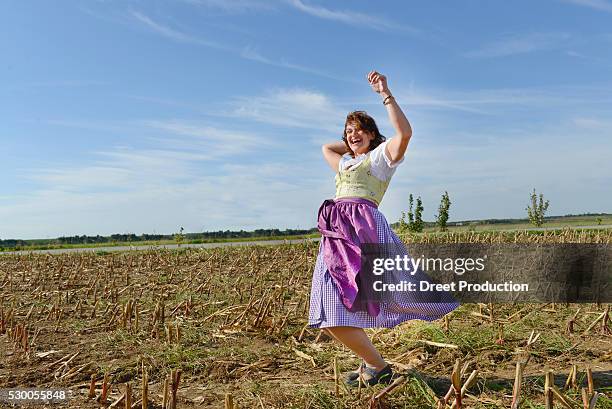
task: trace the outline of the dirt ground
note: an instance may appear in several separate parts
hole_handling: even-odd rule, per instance
[[[346,388],[340,380],[336,391],[334,361],[340,373],[357,368],[359,360],[321,331],[305,327],[311,274],[318,246],[306,244],[249,248],[164,250],[105,254],[20,255],[0,256],[0,389],[18,388],[63,389],[72,396],[66,401],[29,407],[98,408],[104,375],[108,381],[107,405],[116,402],[130,384],[133,407],[141,407],[143,371],[147,373],[149,408],[162,408],[165,382],[173,370],[181,370],[175,400],[178,408],[224,408],[231,397],[235,408],[343,408],[370,407],[371,398],[383,390],[382,385],[360,390]],[[409,321],[393,329],[367,330],[387,360],[394,365],[399,386],[375,402],[376,407],[394,408],[437,407],[436,399],[444,396],[451,384],[451,374],[458,359],[462,383],[474,371],[478,371],[462,407],[510,407],[517,362],[525,362],[521,390],[522,408],[544,408],[544,374],[552,368],[555,382],[560,391],[577,405],[581,402],[581,387],[587,387],[587,367],[591,369],[595,391],[602,393],[596,408],[612,408],[612,337],[602,318],[609,305],[548,304],[504,305],[465,304],[449,315],[449,319],[433,322]],[[576,385],[564,388],[573,364],[577,366]],[[95,397],[87,398],[93,376]],[[12,407],[6,400],[0,407]]]

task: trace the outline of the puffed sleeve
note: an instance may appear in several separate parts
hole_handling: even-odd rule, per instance
[[[395,171],[397,166],[404,161],[404,158],[394,163],[388,158],[386,153],[385,148],[389,140],[387,140],[374,149],[370,154],[371,156],[371,162],[373,174],[377,177],[382,180],[389,180]]]

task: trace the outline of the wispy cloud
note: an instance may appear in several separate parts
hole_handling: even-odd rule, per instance
[[[16,86],[20,86],[36,88],[56,88],[54,87],[61,88],[81,87],[96,86],[107,85],[110,83],[106,81],[88,80],[56,80],[52,81],[37,81],[13,84]]]
[[[297,89],[279,89],[264,96],[246,97],[236,97],[231,104],[233,108],[226,115],[284,127],[291,127],[336,132],[342,128],[345,111],[341,109],[326,95],[320,92],[296,88]]]
[[[466,90],[435,88],[427,88],[411,86],[405,88],[399,87],[395,89],[394,93],[401,105],[422,109],[428,109],[465,112],[483,115],[492,115],[517,110],[530,110],[539,109],[546,111],[553,109],[569,108],[579,105],[594,107],[601,106],[606,106],[612,103],[612,98],[610,94],[612,90],[609,86],[597,87],[582,86],[578,87],[564,86],[557,87],[499,88]],[[370,99],[356,99],[352,101],[352,105],[368,106],[372,105],[378,107],[380,102]],[[343,106],[348,104],[338,101],[338,105]]]
[[[155,119],[129,122],[141,124],[141,133],[159,136],[156,146],[145,148],[116,147],[97,152],[97,160],[88,164],[31,169],[20,173],[41,186],[24,196],[1,197],[0,220],[19,221],[3,225],[3,237],[31,238],[69,234],[90,234],[172,232],[183,226],[188,231],[274,227],[311,227],[315,225],[316,209],[323,198],[333,196],[333,179],[316,149],[290,149],[291,154],[271,158],[256,151],[269,142],[259,134],[218,127],[197,121]],[[408,193],[422,195],[426,206],[426,219],[431,219],[442,192],[448,189],[453,201],[452,219],[522,216],[529,192],[535,186],[551,200],[553,214],[609,211],[610,162],[605,148],[612,125],[604,111],[599,115],[586,113],[570,100],[566,106],[574,116],[564,115],[565,121],[515,127],[516,117],[506,108],[514,103],[509,90],[504,94],[491,92],[446,94],[457,104],[497,105],[505,114],[505,122],[493,121],[495,126],[463,125],[459,117],[445,116],[444,122],[434,117],[432,126],[415,120],[418,127],[404,162],[397,172],[382,209],[390,221],[394,221],[405,208]],[[233,114],[243,119],[292,128],[311,128],[316,131],[341,128],[344,112],[334,99],[318,91],[293,89],[275,91],[263,96],[239,98],[233,101]],[[524,98],[524,103],[545,106],[568,92],[546,94],[539,90]],[[295,145],[295,129],[289,129],[285,138]],[[573,97],[590,101],[586,94],[575,91]],[[250,156],[244,162],[232,146]],[[608,90],[600,90],[596,98],[609,94]],[[590,166],[567,166],[586,162]],[[224,154],[223,161],[211,156]],[[466,141],[466,134],[475,139]]]
[[[476,58],[489,58],[510,56],[512,55],[529,53],[541,50],[554,49],[559,47],[572,37],[567,33],[556,32],[542,33],[537,32],[533,33],[510,35],[482,47],[478,49],[467,52],[464,56]]]
[[[440,117],[436,111],[444,112],[447,119],[455,112],[461,113],[453,119],[462,122],[461,129],[471,126],[475,116],[467,116],[463,113],[475,114],[483,117],[477,120],[480,126],[494,128],[499,121],[506,121],[509,117],[522,118],[513,122],[511,131],[518,135],[525,131],[524,126],[530,123],[528,118],[547,118],[554,112],[562,116],[579,111],[599,115],[612,103],[611,87],[567,87],[504,88],[498,89],[466,90],[428,88],[416,89],[412,87],[405,89],[398,87],[394,93],[411,118],[415,119],[415,126],[422,130],[428,126],[444,136],[452,129],[435,125]],[[236,97],[228,104],[228,108],[212,113],[221,117],[229,117],[247,121],[254,121],[277,127],[301,129],[300,134],[309,134],[312,141],[318,144],[325,142],[341,132],[346,113],[351,110],[366,108],[376,119],[383,134],[391,135],[393,129],[379,103],[376,99],[355,98],[340,100],[318,90],[295,88],[275,90],[262,95]],[[466,135],[459,138],[464,141],[472,141],[470,130],[466,130]]]
[[[197,126],[190,122],[146,120],[146,127],[166,131],[169,136],[152,149],[118,147],[96,152],[96,160],[89,164],[26,169],[21,172],[22,177],[39,185],[38,189],[29,191],[27,196],[14,195],[1,197],[0,220],[20,220],[12,226],[3,225],[3,237],[31,238],[79,234],[108,234],[120,232],[151,233],[171,233],[183,225],[187,231],[227,229],[249,229],[275,227],[312,227],[315,223],[315,211],[320,197],[331,195],[332,183],[325,189],[325,167],[321,160],[318,166],[299,160],[296,155],[273,161],[258,155],[257,147],[266,142],[263,138],[226,129]],[[247,151],[251,156],[247,162],[236,159],[239,151]],[[215,155],[225,155],[224,161],[212,161]],[[291,175],[304,175],[297,180]]]
[[[398,95],[403,104],[411,106],[449,110],[455,110],[474,113],[483,114],[487,113],[482,107],[478,107],[482,104],[475,101],[471,101],[457,96],[427,93],[410,90],[411,91],[397,92]]]
[[[102,124],[68,121],[55,121],[56,125],[86,127],[91,129],[135,132],[141,134],[153,134],[147,138],[149,144],[153,143],[153,147],[144,149],[124,146],[93,152],[97,159],[91,164],[75,169],[71,168],[59,169],[46,168],[42,169],[30,169],[27,173],[32,180],[53,184],[56,188],[68,191],[78,191],[102,188],[127,188],[149,183],[153,180],[168,183],[181,179],[197,176],[195,170],[204,163],[248,153],[256,153],[258,149],[270,143],[267,139],[257,134],[219,128],[195,121],[175,120],[137,120],[124,123],[115,123],[111,126],[99,126]]]
[[[222,175],[203,175],[182,180],[176,176],[182,170],[167,166],[165,170],[158,170],[141,179],[141,183],[134,183],[135,179],[126,179],[118,170],[118,181],[123,189],[110,188],[108,180],[114,176],[106,169],[71,169],[73,180],[64,172],[65,180],[49,179],[39,191],[29,192],[27,197],[8,198],[0,208],[0,219],[5,220],[19,220],[13,226],[3,225],[3,238],[36,238],[80,234],[109,234],[121,232],[148,233],[175,233],[181,225],[189,232],[233,229],[231,230],[266,228],[312,228],[316,223],[316,212],[320,199],[332,193],[333,183],[322,163],[317,169],[301,166],[292,158],[285,166],[277,168],[262,168],[256,164],[223,168]],[[93,186],[97,182],[106,182],[103,189],[83,190],[87,186]],[[307,178],[286,180],[285,174],[308,175]],[[67,188],[69,184],[82,187],[76,191]]]
[[[612,120],[604,119],[600,118],[586,117],[575,117],[572,122],[579,129],[583,131],[588,131],[592,134],[608,135],[612,134]]]
[[[528,106],[532,107],[538,105],[542,106],[551,104],[568,103],[568,99],[579,97],[576,91],[570,94],[566,93],[562,90],[558,90],[531,88],[500,88],[498,89],[486,89],[469,91],[447,90],[434,90],[426,91],[422,94],[413,92],[408,94],[409,102],[412,100],[411,96],[414,95],[414,103],[422,106],[432,105],[450,109],[469,110],[476,112],[487,112],[485,107],[493,105],[502,106],[506,107],[511,105],[518,106]]]
[[[606,0],[563,0],[564,2],[569,3],[602,11],[612,12],[612,3]]]
[[[126,123],[126,129],[153,136],[148,138],[147,148],[140,147],[118,146],[92,152],[95,159],[86,163],[20,169],[21,177],[38,185],[37,189],[29,191],[27,196],[4,196],[0,208],[0,219],[5,220],[13,217],[21,223],[13,230],[5,225],[3,236],[30,238],[71,234],[109,234],[115,232],[172,232],[180,225],[192,232],[229,226],[233,228],[256,228],[282,225],[284,217],[299,223],[289,202],[299,196],[298,188],[283,181],[286,174],[300,167],[292,160],[274,167],[258,165],[258,150],[270,144],[269,140],[254,133],[216,127],[196,121],[178,120],[134,120]],[[251,155],[247,165],[240,165],[242,154]],[[285,205],[284,210],[268,202],[275,200]],[[307,193],[302,192],[302,201],[308,202]],[[99,220],[107,220],[102,227]],[[289,191],[292,198],[285,197]],[[270,218],[276,220],[270,225]]]
[[[87,189],[104,190],[109,187],[116,189],[129,187],[130,179],[130,170],[122,167],[106,166],[102,165],[98,166],[93,165],[75,168],[48,168],[32,169],[28,171],[25,176],[32,180],[43,183],[56,189],[67,191],[73,191]]]
[[[567,52],[566,50],[566,55],[567,55],[571,57],[582,59],[589,59],[585,55],[579,52],[572,50],[568,50]]]
[[[187,34],[183,32],[167,26],[155,21],[148,16],[132,10],[131,15],[139,22],[155,32],[165,37],[179,42],[195,44],[202,46],[218,49],[231,53],[249,61],[253,61],[268,65],[295,70],[327,78],[343,81],[351,81],[341,77],[332,75],[320,70],[289,62],[285,60],[274,60],[264,56],[258,52],[254,47],[247,47],[239,48],[233,46],[207,40]]]
[[[119,148],[94,153],[98,158],[94,163],[81,166],[70,166],[66,167],[29,169],[24,172],[24,176],[33,181],[43,183],[42,189],[84,194],[90,192],[117,192],[130,191],[142,186],[160,183],[170,184],[180,182],[180,180],[194,176],[194,162],[209,160],[208,155],[200,153],[183,152],[175,150]]]
[[[153,20],[148,16],[136,11],[131,11],[130,13],[136,20],[145,25],[157,33],[163,36],[180,42],[197,44],[208,47],[226,50],[229,50],[229,48],[221,44],[192,36],[159,23]]]
[[[360,27],[364,27],[381,31],[407,31],[416,32],[417,30],[412,27],[406,25],[402,25],[383,18],[368,14],[345,10],[332,10],[321,6],[309,5],[300,0],[287,0],[288,4],[305,13],[319,18],[341,22],[346,24]]]
[[[45,121],[47,124],[55,126],[81,129],[99,131],[103,131],[107,133],[122,132],[126,132],[126,124],[113,121],[90,120],[82,119],[50,119]]]
[[[317,69],[296,64],[284,60],[276,61],[272,60],[262,55],[253,47],[245,47],[240,51],[240,56],[245,59],[258,62],[263,64],[290,69],[323,77],[345,82],[355,82],[360,83],[360,82],[342,77],[336,76]]]
[[[269,2],[254,0],[182,0],[183,2],[212,9],[218,9],[228,13],[239,13],[253,11],[270,10],[274,10],[274,6]]]
[[[143,121],[143,125],[152,129],[164,131],[168,134],[161,138],[153,138],[167,146],[171,146],[177,149],[182,149],[204,153],[211,159],[236,155],[248,152],[256,152],[258,148],[270,145],[270,141],[263,137],[253,133],[249,133],[226,129],[222,129],[191,121],[179,121],[177,120],[169,121],[150,120],[152,121]]]
[[[612,182],[610,175],[612,170],[607,154],[602,152],[601,145],[607,143],[604,135],[597,136],[582,127],[573,126],[571,119],[558,124],[544,124],[516,130],[503,126],[486,129],[473,126],[467,131],[478,139],[477,143],[461,144],[465,130],[455,124],[450,126],[447,132],[450,143],[441,143],[435,132],[418,132],[411,142],[405,162],[399,167],[392,183],[394,188],[387,194],[384,211],[390,218],[406,208],[405,198],[410,193],[422,195],[426,209],[425,218],[431,220],[442,193],[447,189],[454,203],[453,220],[495,217],[525,217],[523,210],[527,204],[529,193],[534,186],[551,200],[551,214],[563,214],[610,210],[610,197],[607,186]],[[589,163],[588,167],[567,165]]]

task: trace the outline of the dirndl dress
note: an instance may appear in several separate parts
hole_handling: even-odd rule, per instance
[[[331,260],[329,251],[338,251],[342,253],[346,250],[337,246],[330,250],[328,239],[333,238],[338,232],[330,232],[324,223],[329,222],[330,214],[322,215],[325,209],[333,208],[339,214],[350,215],[353,226],[348,226],[353,232],[371,229],[370,240],[383,244],[391,244],[395,252],[410,257],[408,249],[391,228],[383,214],[379,211],[376,205],[365,199],[351,198],[345,199],[326,200],[319,211],[319,229],[323,234],[312,278],[308,325],[313,328],[321,328],[343,326],[366,328],[391,328],[405,321],[418,319],[428,321],[437,320],[457,308],[460,304],[448,293],[442,295],[437,302],[421,302],[416,300],[414,294],[407,292],[400,292],[394,295],[392,299],[382,300],[374,311],[370,308],[351,310],[346,306],[347,299],[355,299],[355,294],[350,294],[341,278],[333,276],[327,264]],[[408,272],[395,272],[395,280],[415,281],[417,279]],[[339,225],[336,220],[331,224]]]

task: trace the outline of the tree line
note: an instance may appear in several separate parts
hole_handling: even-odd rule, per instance
[[[307,235],[319,232],[317,228],[305,229],[260,229],[249,231],[242,230],[238,231],[224,230],[196,233],[184,233],[182,226],[179,233],[171,234],[145,234],[137,235],[132,233],[118,234],[113,234],[109,236],[90,236],[86,235],[64,236],[53,239],[24,240],[18,239],[0,239],[0,248],[18,248],[36,245],[67,245],[90,244],[119,243],[162,241],[189,242],[193,243],[224,239],[240,239]],[[445,191],[441,198],[437,213],[434,222],[425,222],[422,218],[424,207],[421,197],[416,197],[416,203],[411,193],[408,202],[409,207],[407,212],[402,212],[399,222],[391,225],[401,233],[408,232],[422,232],[425,227],[436,227],[441,231],[446,231],[449,225],[461,225],[462,222],[448,222],[451,202],[448,192]],[[551,218],[545,216],[549,206],[549,201],[544,199],[543,194],[537,195],[535,188],[530,196],[529,205],[525,208],[529,222],[538,228]],[[514,223],[518,219],[485,219],[476,221],[465,221],[492,224]],[[566,215],[562,217],[583,216],[606,216],[606,213],[584,213],[586,214]],[[602,218],[597,217],[597,224],[601,226]]]
[[[21,240],[22,239],[0,239],[0,247],[6,248],[25,247],[35,245],[63,245],[86,244],[123,243],[138,242],[161,241],[171,240],[176,242],[177,234],[142,234],[138,235],[131,233],[113,234],[109,236],[104,236],[98,235],[94,236],[84,235],[64,236],[53,239]],[[268,229],[259,229],[251,231],[240,230],[240,231],[223,230],[207,232],[193,233],[181,233],[182,240],[191,242],[200,240],[205,241],[209,240],[251,238],[272,237],[280,237],[302,235],[306,235],[318,232],[317,228],[305,229],[287,229],[283,230],[272,228]]]

